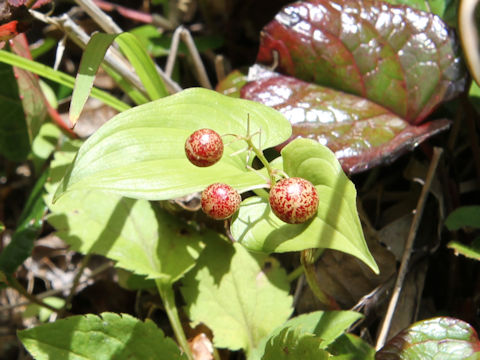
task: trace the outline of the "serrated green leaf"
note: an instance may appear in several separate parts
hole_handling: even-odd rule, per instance
[[[203,322],[214,332],[214,342],[217,347],[225,347],[233,350],[244,349],[248,353],[259,344],[261,339],[268,335],[271,331],[288,319],[292,311],[292,297],[288,294],[289,286],[285,272],[275,260],[260,254],[251,254],[245,248],[238,244],[231,245],[225,242],[208,242],[195,268],[185,276],[181,290],[187,305],[187,311],[190,318],[196,323]]]
[[[285,328],[277,335],[272,338],[268,343],[262,360],[278,360],[287,359],[295,360],[299,359],[306,360],[317,360],[328,359],[330,354],[321,348],[322,339],[311,334],[306,334],[302,331],[299,331],[295,328]]]
[[[185,140],[194,130],[207,127],[217,131],[220,135],[233,134],[247,135],[247,119],[250,118],[251,133],[261,130],[261,148],[272,147],[288,139],[291,133],[291,126],[283,116],[271,108],[254,102],[231,98],[206,89],[195,88],[185,90],[176,94],[135,108],[117,115],[108,122],[86,141],[79,151],[71,169],[67,173],[57,193],[56,198],[66,191],[85,189],[96,189],[113,192],[128,197],[156,200],[169,199],[200,191],[213,182],[224,182],[241,191],[265,185],[265,179],[246,168],[245,153],[232,156],[232,153],[245,148],[244,141],[234,141],[232,137],[225,137],[226,145],[224,155],[219,162],[209,168],[200,168],[191,164],[186,157],[184,151]]]
[[[165,359],[183,359],[187,358],[181,355],[177,345],[170,339],[165,337],[162,331],[150,320],[143,322],[127,314],[102,313],[100,318],[95,315],[75,316],[26,330],[19,331],[18,335],[23,344],[33,357],[37,360],[66,359],[75,360],[128,360],[132,359],[153,360],[159,359],[159,355]]]
[[[327,348],[329,352],[334,355],[331,359],[340,360],[355,360],[359,359],[366,360],[375,360],[375,349],[359,337],[355,335],[346,333],[336,339],[336,341]]]
[[[284,169],[290,176],[302,177],[312,182],[316,187],[320,201],[317,215],[309,222],[302,224],[286,224],[276,217],[271,210],[267,200],[256,197],[247,198],[241,205],[238,215],[231,226],[231,232],[235,239],[251,250],[266,252],[280,252],[299,251],[310,248],[326,248],[338,250],[355,256],[367,264],[374,272],[378,273],[378,267],[366,244],[356,208],[356,191],[352,182],[346,177],[334,155],[329,149],[314,141],[306,139],[296,139],[282,150]]]
[[[359,320],[363,316],[359,313],[350,311],[318,311],[300,315],[289,320],[279,327],[274,330],[269,336],[263,339],[252,355],[250,359],[260,358],[265,351],[265,347],[269,339],[278,335],[283,330],[289,328],[294,328],[301,333],[306,334],[313,334],[322,340],[320,345],[321,349],[325,349],[348,329],[355,321]]]
[[[172,283],[178,279],[193,266],[203,246],[202,241],[209,241],[217,236],[215,232],[198,233],[179,218],[169,214],[163,210],[155,210],[149,201],[123,198],[119,196],[97,191],[88,190],[72,192],[67,194],[54,204],[50,205],[51,214],[47,219],[57,230],[57,235],[70,245],[73,250],[86,254],[93,253],[103,255],[117,262],[116,265],[151,279],[159,279],[163,282]]]
[[[458,208],[451,213],[449,215],[445,221],[445,225],[450,231],[458,230],[464,227],[480,228],[480,206],[474,206],[465,206]]]

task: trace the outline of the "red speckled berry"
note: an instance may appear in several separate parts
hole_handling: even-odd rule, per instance
[[[272,209],[276,216],[286,223],[293,224],[303,223],[312,218],[317,212],[319,201],[317,192],[312,183],[302,178],[293,177],[293,178],[282,179],[273,186],[270,191],[269,201]]]
[[[241,197],[237,191],[229,185],[221,183],[215,183],[208,186],[202,193],[201,202],[202,210],[213,219],[220,220],[226,219],[230,217],[238,210],[241,201]]]
[[[185,144],[185,153],[190,162],[199,167],[207,167],[213,165],[222,157],[223,151],[223,141],[219,134],[210,129],[200,129],[190,135]]]

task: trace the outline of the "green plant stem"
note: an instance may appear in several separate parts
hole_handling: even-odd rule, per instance
[[[31,294],[19,283],[17,279],[12,276],[8,275],[7,278],[7,284],[16,290],[22,295],[32,302],[48,309],[53,312],[57,313],[61,313],[61,309],[59,309],[55,308],[39,299],[35,296]]]
[[[316,273],[314,264],[315,260],[313,249],[307,249],[302,251],[301,252],[301,262],[304,268],[305,276],[308,284],[311,290],[321,303],[325,305],[328,309],[333,310],[339,310],[340,308],[334,299],[327,294],[320,288],[318,279]]]
[[[189,360],[194,360],[184,332],[180,320],[175,302],[175,297],[172,285],[168,283],[164,283],[156,278],[155,282],[158,290],[163,302],[164,306],[166,312],[175,335],[178,343],[184,352],[187,356]]]
[[[287,275],[287,281],[292,282],[301,276],[304,272],[304,267],[305,266],[301,265]],[[321,248],[316,248],[315,251],[313,262],[316,262],[318,259],[323,253],[325,249]]]
[[[271,185],[275,184],[274,170],[271,166],[270,164],[265,157],[262,151],[254,145],[252,140],[250,136],[249,136],[245,138],[245,140],[250,148],[255,154],[264,166],[268,173],[270,179]]]

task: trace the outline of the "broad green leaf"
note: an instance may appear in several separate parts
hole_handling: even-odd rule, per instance
[[[322,341],[319,337],[299,331],[295,328],[284,328],[280,333],[269,340],[266,347],[262,360],[295,360],[299,359],[306,360],[321,360],[330,358],[328,352],[322,349]]]
[[[174,282],[193,266],[203,246],[202,242],[218,237],[215,232],[207,231],[202,234],[191,228],[180,218],[172,216],[162,209],[156,209],[149,201],[123,198],[119,196],[98,191],[80,191],[67,194],[54,204],[51,203],[51,198],[72,159],[79,143],[75,141],[64,145],[62,149],[56,153],[51,165],[49,181],[46,187],[49,192],[46,200],[52,212],[47,220],[56,228],[59,236],[72,246],[72,249],[86,254],[91,252],[103,255],[117,261],[117,265],[136,274],[160,280],[167,283]]]
[[[355,360],[359,359],[366,360],[375,360],[375,349],[367,343],[360,338],[352,334],[345,333],[341,336],[333,343],[328,347],[328,351],[334,355],[331,359],[338,360]]]
[[[68,359],[73,360],[126,360],[133,359],[152,360],[161,358],[166,359],[187,359],[184,355],[182,356],[176,344],[170,339],[165,337],[163,332],[150,319],[143,322],[127,314],[102,313],[100,317],[95,315],[74,316],[30,329],[19,331],[18,335],[24,346],[36,360]]]
[[[24,207],[17,227],[12,237],[11,241],[0,253],[0,272],[9,275],[16,271],[19,266],[30,256],[36,240],[42,229],[47,208],[43,199],[44,191],[43,187],[47,178],[46,170],[37,181]]]
[[[156,200],[170,199],[200,191],[210,184],[216,182],[224,182],[241,191],[265,185],[265,179],[254,172],[247,169],[246,153],[231,155],[246,147],[245,142],[236,140],[232,137],[225,137],[225,151],[221,160],[213,166],[206,168],[199,168],[190,163],[184,154],[184,144],[188,136],[194,131],[200,128],[210,128],[222,135],[229,134],[247,135],[247,121],[249,117],[251,134],[261,130],[261,135],[256,135],[261,141],[261,149],[272,147],[286,140],[291,134],[291,126],[281,114],[270,108],[254,102],[238,99],[233,99],[210,90],[195,88],[186,90],[171,96],[139,106],[114,117],[85,142],[59,188],[56,198],[67,191],[75,190],[96,189],[112,192],[129,197]]]
[[[66,172],[68,167],[70,166],[75,156],[83,141],[76,139],[69,139],[62,143],[59,148],[54,153],[54,157],[50,164],[49,174],[45,187],[47,193],[44,197],[45,203],[50,207],[55,192]]]
[[[98,33],[93,35],[84,51],[77,76],[71,104],[69,116],[72,124],[76,123],[85,104],[90,93],[96,73],[102,62],[106,52],[115,39],[121,49],[131,63],[143,84],[149,96],[153,100],[166,96],[168,93],[157,71],[153,62],[134,35],[129,33],[113,34]]]
[[[328,148],[312,140],[304,139],[296,139],[282,150],[284,169],[289,176],[305,178],[313,183],[316,187],[320,201],[317,215],[309,222],[302,224],[286,224],[276,217],[271,210],[267,200],[256,197],[250,197],[243,201],[238,214],[231,227],[231,232],[235,239],[251,250],[265,252],[281,252],[298,251],[311,248],[326,248],[338,250],[355,256],[369,266],[374,272],[378,273],[378,267],[369,251],[364,238],[363,232],[356,208],[356,191],[352,182],[346,177],[334,155]]]
[[[476,358],[479,356],[480,344],[477,334],[473,327],[467,323],[457,319],[446,317],[438,317],[431,319],[417,322],[401,332],[393,338],[376,354],[375,359],[380,360],[398,359],[405,360],[441,359],[456,360],[463,360],[471,357]]]
[[[59,71],[54,70],[51,68],[38,62],[36,62],[0,49],[0,62],[26,70],[36,74],[42,77],[58,83],[73,89],[75,83],[75,79],[69,75]],[[108,93],[93,87],[91,96],[101,101],[119,111],[123,111],[128,109],[131,107]]]
[[[209,241],[217,237],[216,233],[208,231],[203,234],[199,233],[188,225],[181,219],[169,214],[163,210],[155,210],[149,201],[123,198],[120,196],[93,190],[70,192],[50,206],[51,213],[47,221],[57,229],[57,235],[70,245],[73,250],[86,254],[93,253],[103,255],[115,261],[117,266],[152,279],[158,279],[166,283],[172,283],[178,279],[193,266],[203,246],[201,241]]]
[[[241,88],[241,97],[268,105],[282,113],[292,124],[292,139],[302,137],[315,140],[331,149],[347,173],[351,174],[366,170],[378,165],[392,162],[401,155],[417,146],[430,137],[449,128],[450,122],[446,119],[439,119],[418,125],[414,125],[385,108],[367,99],[340,91],[299,80],[295,78],[278,74],[258,65],[249,68],[249,83]],[[230,84],[222,82],[222,87]]]
[[[213,332],[215,346],[233,350],[244,349],[248,353],[258,346],[262,339],[287,320],[292,311],[292,299],[289,293],[289,286],[285,272],[279,265],[277,261],[260,254],[251,254],[242,246],[238,244],[231,245],[226,242],[208,242],[194,269],[185,276],[181,290],[187,305],[187,312],[195,324],[202,322],[208,326]]]
[[[451,213],[449,215],[445,221],[445,225],[450,231],[458,230],[464,227],[480,228],[480,206],[465,206],[458,208]]]
[[[442,102],[462,92],[465,85],[466,73],[459,53],[455,35],[438,16],[407,7],[394,6],[380,1],[336,0],[312,0],[296,2],[285,7],[276,16],[262,31],[260,48],[257,57],[257,62],[268,65],[278,64],[277,70],[284,74],[363,97],[387,108],[411,124],[419,124]],[[471,46],[472,52],[479,46],[475,45]]]
[[[480,238],[476,238],[473,242],[471,246],[466,245],[457,241],[452,241],[447,244],[447,248],[453,249],[456,255],[460,254],[466,257],[480,261]]]
[[[262,340],[260,344],[255,350],[255,354],[250,359],[259,358],[265,351],[265,347],[268,341],[279,334],[282,331],[289,328],[294,329],[300,334],[312,334],[322,340],[320,346],[321,349],[325,349],[348,329],[351,325],[362,317],[360,313],[349,311],[318,311],[300,315],[289,320],[279,327],[274,330],[270,335]]]

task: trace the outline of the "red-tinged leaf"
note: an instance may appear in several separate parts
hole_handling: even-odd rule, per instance
[[[439,103],[458,94],[465,86],[465,74],[463,65],[458,55],[454,37],[440,18],[432,14],[402,6],[396,6],[374,0],[312,0],[293,3],[286,7],[263,29],[257,62],[273,65],[278,54],[278,71],[301,79],[362,96],[386,107],[410,123],[417,124],[427,117]]]
[[[13,7],[19,7],[27,4],[28,0],[8,0],[9,5]],[[33,4],[32,8],[34,8],[34,9],[42,6],[51,2],[53,0],[38,0]]]
[[[440,317],[427,320],[421,321],[414,324],[397,335],[386,344],[375,356],[375,360],[385,360],[408,359],[412,360],[433,359],[438,359],[461,360],[469,358],[475,354],[479,356],[480,350],[480,343],[476,331],[469,324],[457,319],[446,317]]]
[[[40,87],[39,81],[37,76],[27,71],[14,67],[14,72],[18,87],[18,92],[23,108],[28,138],[31,143],[40,129],[41,126],[48,116],[47,102]],[[16,53],[18,55],[31,59],[28,43],[25,36],[24,35],[13,38],[10,43],[12,52]]]
[[[279,111],[291,122],[293,129],[292,136],[289,141],[299,137],[311,138],[327,146],[333,151],[347,173],[355,173],[366,170],[379,164],[392,162],[399,156],[433,135],[448,128],[450,124],[448,120],[437,120],[417,126],[410,124],[385,108],[365,99],[342,92],[264,70],[260,66],[251,67],[250,75],[259,79],[249,83],[242,88],[241,93],[242,98],[256,101],[272,107]]]
[[[6,41],[10,39],[11,39],[19,34],[18,25],[19,24],[17,20],[15,20],[2,25],[0,25],[0,41]]]

